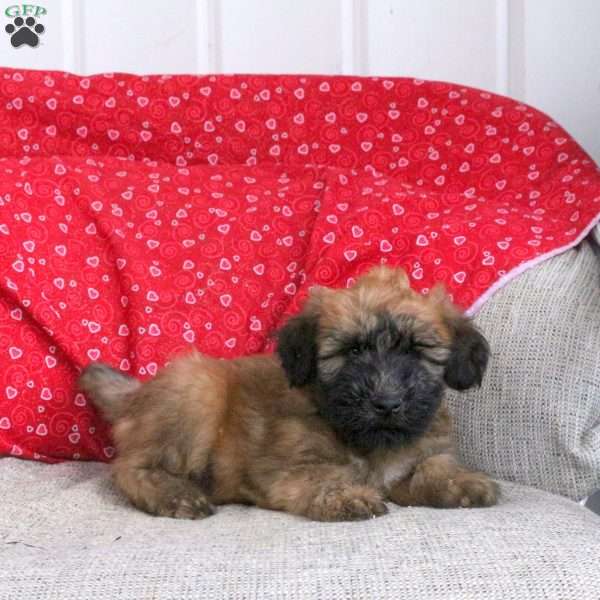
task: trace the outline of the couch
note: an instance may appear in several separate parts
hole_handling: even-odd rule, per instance
[[[70,229],[61,219],[64,203],[79,208],[76,218],[88,237],[35,242],[6,234],[0,218],[0,253],[5,276],[0,296],[0,338],[12,352],[3,362],[4,396],[0,395],[0,519],[0,600],[289,598],[534,599],[600,599],[600,517],[583,503],[600,488],[600,260],[595,192],[600,176],[588,157],[547,117],[508,99],[447,84],[369,79],[314,82],[314,94],[330,93],[328,113],[298,93],[302,78],[249,78],[257,91],[252,101],[238,108],[246,115],[242,124],[230,105],[244,95],[243,78],[224,79],[231,90],[217,103],[231,126],[228,159],[262,164],[301,168],[307,179],[296,179],[297,207],[311,216],[314,206],[304,200],[317,172],[301,165],[306,150],[317,161],[334,161],[335,182],[329,180],[310,239],[325,240],[305,261],[302,272],[280,283],[282,289],[306,290],[311,283],[343,285],[355,274],[355,265],[387,260],[403,264],[421,291],[441,277],[458,303],[469,310],[490,342],[492,357],[481,389],[448,394],[458,451],[466,465],[488,472],[500,482],[501,501],[493,508],[448,510],[390,506],[390,514],[367,522],[326,524],[246,506],[223,506],[209,519],[190,522],[148,516],[132,508],[110,483],[110,433],[72,386],[78,369],[102,350],[101,358],[143,377],[186,341],[224,355],[269,348],[267,336],[253,328],[260,320],[272,329],[297,307],[303,296],[284,293],[259,305],[264,289],[251,290],[245,301],[263,312],[245,313],[248,327],[232,316],[242,285],[234,286],[227,300],[181,294],[181,305],[162,296],[176,285],[186,287],[185,267],[167,270],[172,244],[160,255],[163,272],[154,278],[154,311],[171,315],[153,333],[143,324],[144,312],[131,279],[145,264],[155,267],[153,248],[124,242],[118,219],[132,219],[136,208],[155,224],[157,217],[146,204],[155,192],[133,199],[119,172],[135,163],[132,186],[143,169],[162,170],[164,199],[194,196],[177,178],[195,173],[197,185],[209,185],[215,154],[206,135],[206,103],[192,104],[175,88],[196,85],[194,78],[130,78],[120,92],[116,77],[80,78],[66,74],[2,70],[0,85],[0,137],[3,141],[0,216],[21,216],[49,201],[58,225]],[[413,196],[412,184],[428,191],[424,211],[439,197],[438,155],[448,152],[442,205],[460,202],[459,186],[468,181],[499,201],[525,207],[518,192],[527,185],[532,203],[540,196],[555,207],[581,202],[564,217],[579,226],[568,231],[558,219],[543,222],[553,235],[570,237],[538,251],[524,250],[506,264],[513,276],[487,268],[489,252],[466,259],[468,246],[456,231],[451,236],[462,249],[435,270],[433,256],[421,252],[422,233],[415,231],[409,250],[400,231],[391,243],[376,237],[394,221],[378,222],[371,235],[378,245],[339,246],[342,233],[357,226],[342,220],[333,239],[323,203],[353,202],[358,190],[375,195],[382,180],[373,164],[366,165],[369,178],[351,187],[363,155],[388,160],[390,153],[351,100],[335,98],[342,88],[351,96],[361,90],[383,133],[406,117],[402,104],[379,112],[376,104],[395,91],[417,104],[419,119],[439,101],[449,113],[436,147],[416,141],[408,155],[418,166],[411,175],[395,174],[391,194]],[[282,87],[316,119],[333,119],[331,110],[361,124],[356,135],[372,135],[373,142],[356,142],[362,150],[335,138],[327,159],[316,142],[309,147],[302,136],[329,136],[331,128],[315,129],[303,120],[290,127],[290,138],[253,147],[259,125],[272,135],[271,112],[282,108],[272,100]],[[118,295],[98,307],[94,268],[113,264],[122,275],[115,290],[129,302],[118,308]],[[212,332],[201,319],[186,328],[177,314],[219,308],[219,299],[228,312]],[[539,157],[519,153],[495,137],[510,133],[527,141],[535,135],[539,137]],[[117,102],[136,104],[135,95],[156,84],[165,97],[150,106],[148,98],[106,120]],[[463,172],[470,136],[481,135],[482,154],[470,164],[477,174]],[[478,129],[477,122],[492,105],[509,119]],[[274,241],[262,261],[282,262],[287,243]],[[98,249],[92,271],[78,268],[88,244]],[[466,135],[462,148],[444,150],[443,135]],[[154,237],[176,230],[185,217],[177,215],[168,227],[155,227]],[[121,312],[142,329],[122,334]],[[472,100],[472,114],[454,113],[465,99]],[[502,154],[508,178],[499,180],[496,162]],[[215,80],[206,77],[199,89],[200,102]],[[68,279],[91,286],[81,298]],[[236,332],[238,346],[227,346],[227,327]],[[156,122],[137,122],[148,105]],[[58,304],[64,297],[79,308],[73,313]],[[547,167],[540,177],[531,167],[532,159]],[[59,350],[45,356],[40,350],[55,342]],[[179,110],[177,120],[165,125],[164,115]],[[268,197],[272,182],[267,176],[260,191]],[[24,263],[47,252],[46,263]],[[118,264],[124,250],[136,259]],[[453,206],[448,222],[452,221],[463,207]],[[472,263],[459,272],[453,260]],[[106,211],[93,208],[101,194]],[[110,172],[101,190],[97,181]],[[234,176],[249,177],[240,167]],[[211,250],[208,241],[198,253]]]
[[[596,600],[600,593],[600,517],[574,499],[582,499],[600,485],[600,359],[594,350],[600,333],[600,262],[590,240],[522,275],[493,297],[476,319],[494,348],[490,369],[480,391],[451,398],[463,460],[491,472],[502,483],[500,504],[486,509],[446,510],[392,507],[387,516],[366,522],[325,524],[250,507],[222,506],[214,517],[192,522],[152,517],[133,509],[111,484],[108,464],[71,462],[49,465],[11,458],[0,459],[1,508],[0,513],[0,599],[5,600],[151,599],[391,598],[435,599],[559,599]],[[530,328],[531,336],[522,337],[523,329]]]

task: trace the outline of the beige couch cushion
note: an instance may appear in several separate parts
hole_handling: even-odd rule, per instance
[[[324,524],[250,507],[229,506],[204,521],[182,521],[148,516],[132,508],[113,490],[106,465],[72,463],[49,465],[0,458],[0,488],[3,494],[0,515],[0,600],[83,600],[158,599],[162,600],[283,599],[406,599],[417,600],[597,599],[600,576],[600,517],[568,499],[513,484],[502,484],[502,503],[490,509],[450,510],[394,507],[387,516],[365,522]]]
[[[591,242],[587,241],[578,247],[546,261],[521,275],[498,292],[484,306],[476,320],[490,342],[492,354],[488,371],[481,389],[450,394],[450,405],[456,420],[456,435],[462,457],[467,464],[484,470],[495,476],[531,485],[578,499],[600,488],[600,257],[594,250]]]

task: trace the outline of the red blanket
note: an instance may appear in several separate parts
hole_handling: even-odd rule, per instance
[[[77,76],[56,72],[29,72],[4,69],[0,77],[0,453],[40,459],[110,459],[113,453],[107,428],[73,385],[80,367],[98,359],[143,378],[151,375],[172,356],[192,346],[210,354],[227,357],[272,349],[267,335],[296,309],[312,284],[343,286],[371,264],[383,262],[405,266],[416,289],[426,292],[435,281],[443,281],[458,303],[472,312],[497,288],[521,270],[578,242],[598,219],[600,211],[600,175],[596,166],[564,130],[538,111],[504,97],[452,84],[402,79],[284,76],[142,77],[126,75]]]

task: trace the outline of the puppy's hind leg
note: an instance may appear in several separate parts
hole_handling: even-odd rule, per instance
[[[210,474],[209,447],[193,443],[193,434],[196,430],[195,423],[179,410],[173,410],[175,396],[166,393],[157,396],[151,381],[143,387],[140,393],[135,399],[132,413],[116,422],[113,427],[113,434],[118,450],[117,457],[113,463],[113,477],[116,484],[136,507],[150,514],[176,518],[197,519],[209,516],[214,512],[209,500],[210,488],[206,483],[210,478],[198,476],[203,473]]]
[[[138,508],[153,515],[186,519],[199,519],[212,515],[214,510],[210,503],[208,498],[200,486],[187,477],[170,473],[160,466],[150,466],[130,458],[117,458],[113,466],[113,474],[118,487],[124,492],[132,503]]]
[[[81,380],[83,389],[91,395],[113,425],[112,433],[117,450],[117,457],[112,465],[115,482],[135,506],[151,514],[179,518],[202,518],[214,513],[209,501],[211,490],[206,487],[210,477],[202,477],[202,473],[210,472],[210,453],[218,430],[221,411],[218,400],[224,396],[220,387],[219,373],[210,361],[194,354],[164,370],[154,379],[142,384],[102,366],[94,366],[86,370]]]

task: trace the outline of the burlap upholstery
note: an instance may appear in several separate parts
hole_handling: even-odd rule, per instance
[[[588,241],[578,247],[546,261],[516,278],[486,303],[475,319],[491,343],[492,357],[482,388],[463,393],[448,394],[456,422],[456,435],[463,461],[498,477],[527,484],[578,499],[600,488],[600,256]]]
[[[419,508],[392,508],[390,515],[366,522],[323,524],[256,508],[232,506],[203,521],[179,521],[148,516],[128,506],[110,484],[108,467],[97,463],[48,465],[0,458],[0,487],[2,494],[0,517],[0,600],[83,600],[158,599],[162,600],[273,599],[380,600],[406,598],[416,600],[597,599],[600,576],[600,518],[571,500],[514,484],[502,484],[502,503],[490,509],[442,510]]]

